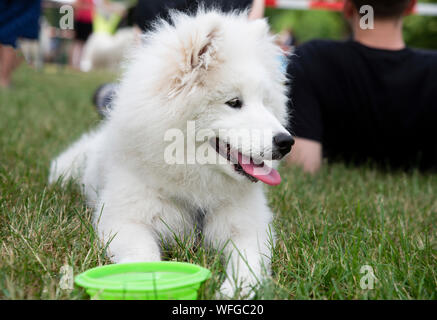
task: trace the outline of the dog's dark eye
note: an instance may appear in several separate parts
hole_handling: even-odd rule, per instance
[[[226,105],[230,106],[230,107],[238,109],[241,108],[243,103],[242,102],[239,98],[235,98],[226,102]]]

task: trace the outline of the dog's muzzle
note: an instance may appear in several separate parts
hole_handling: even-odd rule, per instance
[[[295,141],[291,135],[285,133],[281,133],[276,135],[273,137],[273,151],[272,156],[273,160],[279,160],[283,158],[284,156],[290,152],[293,145],[294,145]]]

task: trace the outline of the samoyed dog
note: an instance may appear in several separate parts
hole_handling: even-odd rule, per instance
[[[280,50],[275,44],[265,20],[249,21],[244,13],[227,14],[203,10],[192,16],[175,12],[171,13],[171,22],[159,21],[155,27],[131,53],[110,113],[95,131],[86,134],[51,163],[50,183],[73,178],[82,186],[88,202],[95,210],[94,223],[99,236],[108,246],[108,253],[113,262],[119,263],[161,260],[161,242],[174,241],[175,235],[182,237],[192,234],[195,227],[201,225],[205,244],[223,251],[227,265],[226,277],[220,291],[226,298],[253,294],[253,290],[269,273],[274,234],[272,227],[272,214],[263,191],[263,184],[278,185],[281,179],[273,164],[289,153],[294,140],[285,127],[287,122],[285,76],[281,70]],[[189,133],[193,129],[197,132],[194,140],[189,141]],[[205,156],[215,161],[197,161]],[[248,132],[252,133],[248,139],[241,138]],[[263,132],[262,138],[258,135],[253,132]]]

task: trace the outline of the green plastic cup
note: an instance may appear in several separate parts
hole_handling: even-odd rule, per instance
[[[92,299],[109,300],[197,300],[197,293],[201,283],[211,276],[211,272],[207,269],[193,264],[178,262],[163,262],[144,262],[108,265],[94,268],[86,271],[75,277],[75,283],[79,286],[84,287]]]

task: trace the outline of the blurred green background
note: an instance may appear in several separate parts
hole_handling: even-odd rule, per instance
[[[291,28],[300,43],[316,38],[333,39],[344,39],[348,37],[350,33],[347,22],[343,18],[341,13],[317,10],[311,11],[301,11],[287,10],[267,8],[266,14],[274,31],[279,32],[286,28]],[[421,16],[414,15],[406,17],[405,21],[404,32],[406,42],[408,46],[422,48],[437,49],[437,17]],[[437,3],[437,0],[423,0],[419,2]]]

